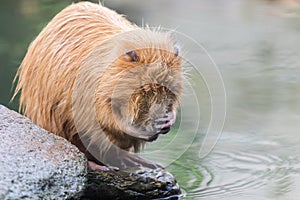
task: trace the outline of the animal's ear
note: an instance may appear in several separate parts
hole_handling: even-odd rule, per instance
[[[126,52],[125,53],[122,57],[122,60],[129,62],[136,62],[140,59],[139,58],[135,50],[130,50]]]

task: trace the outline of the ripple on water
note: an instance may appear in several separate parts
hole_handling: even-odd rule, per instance
[[[230,197],[232,199],[251,199],[251,197],[255,199],[270,199],[284,195],[289,192],[290,192],[293,185],[293,180],[290,175],[294,173],[300,174],[300,162],[298,158],[292,157],[283,158],[279,156],[268,154],[262,155],[262,153],[253,153],[238,151],[240,152],[214,152],[205,160],[211,171],[201,169],[200,170],[204,177],[201,186],[188,192],[188,196],[207,199],[226,199]]]

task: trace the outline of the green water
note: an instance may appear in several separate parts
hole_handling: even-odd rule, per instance
[[[183,100],[182,111],[174,130],[146,147],[144,155],[165,164],[168,170],[174,174],[180,185],[187,193],[185,199],[229,199],[233,200],[256,199],[260,200],[269,199],[296,200],[300,194],[300,78],[300,7],[291,1],[262,1],[257,0],[227,1],[223,0],[215,1],[166,1],[124,1],[112,0],[103,2],[108,6],[120,12],[139,25],[146,23],[152,26],[162,26],[188,35],[192,39],[182,39],[180,44],[186,56],[186,68],[190,68],[187,91]],[[0,15],[1,24],[0,35],[0,103],[17,110],[17,101],[9,103],[12,93],[12,80],[29,44],[49,20],[60,10],[72,1],[30,0],[0,0]],[[214,90],[220,80],[212,70],[215,66],[204,51],[192,42],[198,42],[206,49],[220,72],[226,90],[226,118],[221,137],[209,129],[211,120],[223,114],[222,94]],[[203,156],[200,151],[203,146],[207,147],[208,155]],[[212,151],[209,151],[216,140],[218,140]],[[218,100],[213,103],[210,97]],[[212,106],[216,113],[212,113]]]

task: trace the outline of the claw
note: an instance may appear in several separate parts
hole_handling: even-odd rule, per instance
[[[165,122],[167,120],[165,119],[166,117],[162,118],[159,118],[153,121],[158,122]]]

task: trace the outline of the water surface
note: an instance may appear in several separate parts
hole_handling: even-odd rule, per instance
[[[210,77],[196,77],[190,62],[185,64],[191,68],[191,87],[189,91],[193,91],[198,98],[199,105],[196,109],[188,92],[184,100],[186,106],[177,125],[171,133],[146,147],[146,156],[168,164],[167,169],[175,175],[180,185],[187,193],[186,199],[229,199],[234,200],[255,199],[259,200],[272,199],[289,200],[298,199],[300,184],[300,86],[300,8],[292,1],[255,1],[251,0],[237,1],[166,1],[105,1],[105,5],[127,15],[129,19],[140,25],[144,23],[174,29],[189,36],[204,46],[218,67],[224,81],[227,97],[226,110],[226,119],[221,136],[212,152],[203,158],[198,155],[210,122],[211,112],[210,94],[207,90],[204,79],[214,80],[214,76]],[[30,42],[47,22],[70,1],[23,0],[13,1],[1,1],[0,62],[0,103],[16,109],[17,103],[8,104],[11,94],[11,82],[15,72]],[[181,44],[183,49],[190,58],[195,59],[195,66],[213,66],[199,49],[187,44]]]

